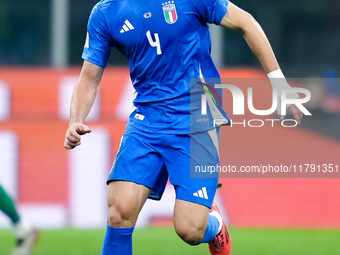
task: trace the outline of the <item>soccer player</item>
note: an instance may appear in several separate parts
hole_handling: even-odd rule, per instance
[[[39,233],[32,225],[29,221],[27,221],[20,216],[15,206],[15,203],[5,190],[0,185],[0,209],[9,217],[11,221],[13,226],[13,230],[17,241],[14,249],[11,254],[14,255],[27,255],[31,254],[31,250],[37,239],[39,235]]]
[[[70,120],[64,143],[65,148],[72,149],[81,144],[81,136],[92,131],[84,122],[93,104],[99,84],[113,47],[123,53],[129,60],[131,79],[137,95],[134,101],[135,108],[131,114],[111,171],[108,178],[108,224],[101,254],[132,255],[132,235],[138,215],[147,198],[160,199],[168,179],[175,189],[176,195],[173,219],[176,232],[186,243],[193,245],[209,243],[210,254],[231,254],[231,239],[213,200],[218,182],[218,178],[190,178],[190,165],[215,165],[219,163],[218,140],[219,128],[214,127],[214,119],[218,118],[220,124],[227,124],[228,116],[222,108],[213,104],[208,104],[207,114],[203,119],[199,110],[190,111],[191,78],[201,78],[200,90],[207,89],[204,78],[218,78],[219,75],[210,55],[211,42],[207,22],[240,31],[251,49],[258,58],[270,79],[284,78],[267,38],[259,25],[252,16],[227,0],[172,0],[168,1],[154,0],[150,1],[128,0],[102,0],[94,7],[89,19],[87,38],[82,56],[84,60],[83,66],[72,97]],[[301,121],[302,113],[292,104],[289,108],[297,122]]]

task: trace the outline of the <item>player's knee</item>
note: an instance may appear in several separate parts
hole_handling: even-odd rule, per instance
[[[124,205],[111,205],[109,208],[108,216],[107,220],[109,225],[112,227],[131,227],[135,225],[138,216],[138,212],[135,212],[134,208],[129,205],[130,204],[126,204]]]
[[[175,229],[177,234],[182,240],[191,245],[196,245],[200,243],[204,236],[205,231],[205,227],[199,224],[192,224],[185,223],[181,224],[175,225]]]

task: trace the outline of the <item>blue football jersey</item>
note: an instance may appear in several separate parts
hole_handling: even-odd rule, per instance
[[[106,66],[113,46],[129,59],[130,73],[132,82],[137,94],[133,102],[135,107],[129,119],[129,124],[143,131],[150,132],[172,134],[185,134],[212,129],[216,123],[212,119],[225,119],[224,124],[228,122],[228,117],[222,108],[220,102],[214,104],[208,100],[206,113],[202,117],[201,104],[201,94],[209,92],[210,85],[205,86],[205,78],[220,78],[210,54],[211,44],[210,35],[207,23],[219,24],[227,11],[228,0],[176,0],[172,1],[152,0],[147,1],[135,0],[102,0],[93,9],[88,24],[88,31],[87,38],[82,56],[85,60],[102,67]],[[221,90],[217,89],[213,91],[221,98]],[[200,82],[190,82],[193,78],[198,78]]]

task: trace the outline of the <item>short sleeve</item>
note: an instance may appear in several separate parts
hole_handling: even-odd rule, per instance
[[[197,13],[205,22],[209,23],[213,23],[217,25],[219,25],[221,22],[225,14],[227,13],[229,0],[193,0],[195,5],[195,8]]]
[[[93,9],[89,19],[87,31],[87,35],[85,44],[82,56],[83,59],[102,67],[106,67],[108,62],[113,45],[112,41],[107,25],[105,18],[103,14],[97,5]]]

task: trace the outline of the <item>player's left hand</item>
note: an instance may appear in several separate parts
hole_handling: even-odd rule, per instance
[[[281,102],[280,98],[282,91],[291,89],[292,88],[289,83],[288,83],[281,70],[282,69],[278,69],[268,74],[268,77],[272,86],[272,88],[277,90],[279,97],[276,110],[279,117],[280,121],[283,121],[285,119],[285,115],[281,115]],[[295,104],[290,104],[292,105],[287,105],[288,110],[291,112],[297,124],[301,124],[303,113]],[[289,92],[289,96],[288,94],[289,99],[299,99],[300,97],[298,93],[296,92]]]
[[[293,104],[289,106],[288,109],[292,114],[294,118],[297,122],[298,124],[302,124],[301,123],[303,117],[303,115],[302,111],[295,105]],[[280,121],[284,120],[285,118],[285,116],[281,115],[279,115]]]

